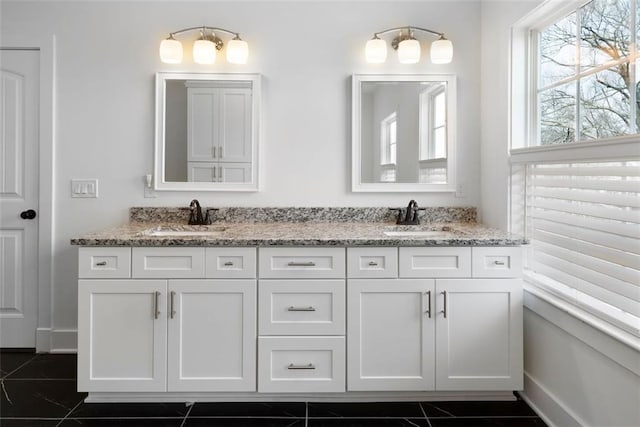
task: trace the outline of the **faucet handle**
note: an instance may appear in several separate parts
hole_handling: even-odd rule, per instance
[[[396,224],[400,224],[402,221],[402,208],[389,208],[389,211],[397,211],[398,213],[396,220]]]
[[[213,219],[211,213],[212,212],[220,210],[217,208],[207,208],[204,220],[204,224],[209,225],[213,223]]]

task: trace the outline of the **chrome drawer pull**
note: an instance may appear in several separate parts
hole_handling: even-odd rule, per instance
[[[225,262],[224,265],[225,266],[233,266],[234,264],[233,262],[227,261],[229,262]]]
[[[158,308],[159,306],[159,300],[160,292],[156,291],[152,294],[154,294],[154,304],[153,308],[154,312],[154,319],[158,319],[160,314],[160,312]]]
[[[308,267],[312,267],[316,265],[314,262],[290,262],[289,261],[288,266],[295,267],[293,266]]]
[[[440,293],[442,293],[444,297],[443,310],[441,311],[443,314],[444,318],[447,318],[447,293],[448,292],[444,291]]]
[[[313,312],[317,310],[312,306],[305,307],[301,307],[289,306],[287,309],[287,311],[294,312]]]
[[[100,261],[102,262],[98,262],[94,265],[99,266],[106,266],[107,264],[107,262],[105,261]]]
[[[176,313],[174,306],[174,300],[176,293],[177,292],[171,291],[170,296],[170,318],[173,319]]]
[[[378,264],[379,263],[375,262],[372,261],[367,264],[370,266],[378,266]]]
[[[426,312],[427,313],[429,318],[431,318],[431,291],[427,291],[426,294],[428,298],[427,308],[428,308]]]
[[[288,365],[287,369],[290,370],[314,370],[317,368],[311,363],[310,363],[307,365],[296,365],[292,363]]]
[[[499,261],[498,260],[494,261],[494,264],[497,265],[505,265],[505,262],[503,261]]]

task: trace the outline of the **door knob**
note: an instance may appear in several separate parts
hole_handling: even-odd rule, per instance
[[[35,218],[36,218],[37,215],[35,210],[31,209],[30,209],[20,213],[20,217],[23,219],[26,219],[31,220]]]

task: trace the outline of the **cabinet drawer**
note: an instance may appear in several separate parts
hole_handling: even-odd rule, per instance
[[[189,247],[185,248],[132,248],[132,274],[134,278],[205,278],[205,248]]]
[[[289,280],[285,281],[261,280],[259,286],[259,335],[345,335],[345,280]]]
[[[345,337],[260,337],[258,344],[258,392],[345,392]]]
[[[259,253],[260,278],[345,278],[345,252],[344,248],[260,248]]]
[[[347,248],[347,277],[360,278],[394,278],[398,276],[398,252],[397,248],[387,248],[378,247],[374,248]]]
[[[399,277],[418,278],[438,278],[471,277],[471,247],[401,247],[399,250]]]
[[[472,250],[472,273],[473,277],[484,278],[516,278],[522,275],[522,247],[474,247]]]
[[[127,247],[81,247],[79,250],[79,257],[78,274],[79,278],[127,278],[131,277],[131,248]]]
[[[205,254],[206,260],[206,278],[256,278],[256,248],[206,248]]]

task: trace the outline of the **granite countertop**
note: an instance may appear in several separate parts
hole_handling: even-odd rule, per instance
[[[189,226],[182,222],[134,221],[116,228],[88,234],[70,240],[72,245],[87,246],[230,246],[514,246],[528,243],[525,239],[499,230],[486,227],[473,222],[459,222],[431,223],[414,226],[398,226],[391,222],[246,222],[218,222],[209,226]],[[416,232],[427,233],[422,235],[388,235],[384,232]],[[187,235],[195,231],[196,235]]]

